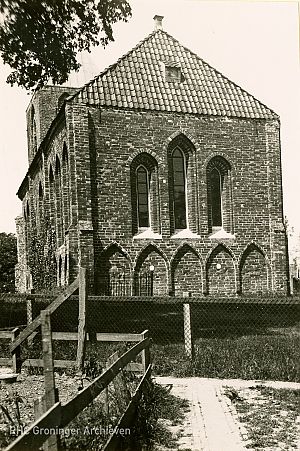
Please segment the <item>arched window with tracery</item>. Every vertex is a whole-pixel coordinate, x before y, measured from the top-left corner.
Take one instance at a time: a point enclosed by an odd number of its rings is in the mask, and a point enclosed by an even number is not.
[[[215,232],[219,230],[224,229],[226,232],[233,233],[233,219],[231,177],[231,167],[227,160],[220,156],[216,156],[210,160],[207,166],[207,193],[208,215],[208,222],[209,232]]]
[[[136,178],[137,200],[137,210],[138,228],[141,229],[150,227],[149,192],[149,175],[148,171],[144,166],[140,165],[136,171]]]
[[[169,193],[170,223],[170,230],[171,234],[176,234],[181,231],[187,229],[194,233],[198,233],[198,218],[197,197],[196,174],[196,155],[195,148],[191,141],[183,134],[178,134],[170,143],[168,147],[168,171]]]
[[[172,154],[172,179],[173,201],[173,205],[174,225],[176,230],[181,229],[186,229],[188,225],[187,212],[186,184],[186,163],[184,154],[180,148],[175,148]]]
[[[134,235],[144,232],[148,229],[156,233],[160,233],[160,214],[158,194],[158,168],[156,160],[150,155],[146,153],[141,153],[131,162],[131,190],[132,212],[132,229]]]

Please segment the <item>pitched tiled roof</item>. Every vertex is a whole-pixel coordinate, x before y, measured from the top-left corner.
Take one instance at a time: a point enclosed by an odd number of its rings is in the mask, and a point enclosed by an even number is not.
[[[269,119],[278,117],[274,112],[209,65],[163,30],[156,30],[142,41],[133,49],[83,87],[74,97],[79,101],[94,105],[147,110],[167,111],[196,114]],[[166,81],[165,76],[165,65],[181,68],[181,81]]]

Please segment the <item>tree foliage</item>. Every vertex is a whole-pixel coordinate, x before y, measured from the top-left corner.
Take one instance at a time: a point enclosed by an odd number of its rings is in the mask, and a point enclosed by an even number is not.
[[[0,235],[0,292],[15,292],[15,266],[17,263],[17,240],[15,234],[7,234],[3,232]]]
[[[28,89],[43,85],[50,80],[55,84],[61,84],[67,81],[69,73],[73,70],[78,70],[80,65],[76,59],[78,52],[85,50],[89,52],[92,46],[102,45],[106,46],[113,38],[113,25],[119,21],[127,21],[131,14],[131,8],[127,0],[0,0],[0,12],[2,16],[0,28],[0,53],[4,62],[14,69],[6,81],[12,85],[17,84]]]

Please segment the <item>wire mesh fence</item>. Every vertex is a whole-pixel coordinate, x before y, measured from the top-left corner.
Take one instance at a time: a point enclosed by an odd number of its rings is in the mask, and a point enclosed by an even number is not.
[[[147,329],[153,341],[157,372],[165,373],[176,372],[180,374],[215,376],[229,375],[233,377],[266,376],[273,378],[278,377],[288,380],[300,380],[300,301],[297,297],[233,298],[184,298],[144,296],[124,296],[123,283],[117,287],[110,285],[110,292],[121,292],[123,296],[87,296],[86,329],[88,338],[87,355],[103,361],[116,349],[116,344],[96,343],[96,333],[139,333]],[[78,332],[79,296],[70,296],[51,316],[52,332]],[[35,318],[54,298],[31,295],[22,299],[23,312],[18,302],[18,317],[21,324]],[[67,359],[72,360],[76,358],[76,341],[54,341],[54,354],[56,359]],[[38,344],[30,348],[30,357],[41,351]],[[12,316],[8,301],[6,310],[10,312],[6,317],[10,319],[10,327]],[[146,282],[144,287],[150,286],[148,294],[151,293],[151,279]],[[236,371],[229,371],[229,360]],[[275,367],[281,365],[280,375]],[[189,358],[194,357],[191,368]],[[38,343],[38,334],[33,343]],[[222,371],[227,365],[227,372]],[[252,372],[248,369],[255,368]]]
[[[90,297],[88,301],[88,313],[87,330],[91,335],[97,332],[139,332],[144,329],[148,329],[154,345],[154,368],[157,373],[191,376],[248,378],[249,379],[274,379],[300,381],[300,304],[298,299],[294,298],[205,299],[201,298],[144,298]]]

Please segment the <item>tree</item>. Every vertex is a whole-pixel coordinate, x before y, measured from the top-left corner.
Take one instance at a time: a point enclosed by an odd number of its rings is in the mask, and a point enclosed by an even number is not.
[[[17,240],[15,234],[8,234],[4,233],[0,233],[0,292],[15,292],[15,266],[17,262]]]
[[[112,25],[119,21],[127,21],[131,14],[131,8],[127,0],[0,0],[0,13],[2,17],[0,28],[0,53],[4,62],[14,69],[7,79],[8,84],[17,84],[28,89],[42,86],[50,80],[55,84],[61,84],[67,81],[69,73],[73,70],[78,70],[80,65],[76,59],[77,53],[84,50],[89,51],[92,46],[105,45],[114,40]]]

